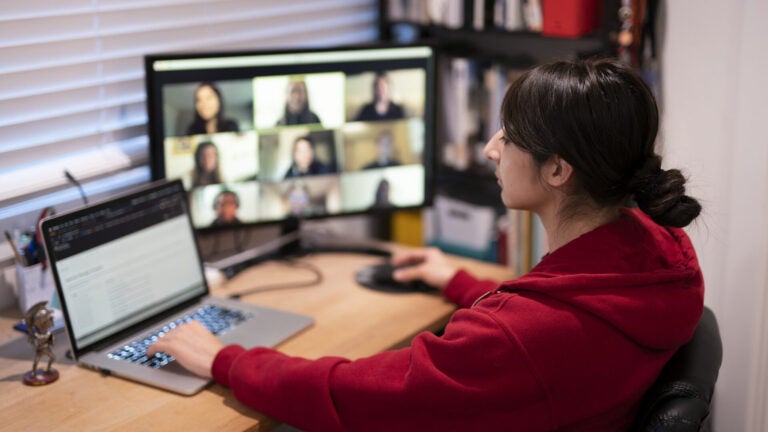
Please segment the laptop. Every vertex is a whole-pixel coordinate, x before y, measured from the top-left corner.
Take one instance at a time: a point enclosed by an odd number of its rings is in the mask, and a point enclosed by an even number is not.
[[[314,323],[311,317],[253,305],[237,300],[210,296],[189,213],[187,197],[181,182],[177,180],[155,182],[130,193],[43,220],[40,227],[60,302],[72,354],[79,365],[186,395],[197,393],[211,381],[188,373],[174,358],[163,353],[149,359],[143,352],[152,342],[183,322],[196,319],[215,333],[225,344],[238,343],[247,348],[258,346],[274,346]]]

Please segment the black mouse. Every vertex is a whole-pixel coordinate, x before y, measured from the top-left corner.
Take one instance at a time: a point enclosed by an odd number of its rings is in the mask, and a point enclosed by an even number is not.
[[[365,267],[361,269],[356,273],[355,278],[357,282],[364,286],[375,290],[389,292],[428,292],[437,291],[435,288],[419,280],[404,282],[398,281],[393,278],[393,274],[395,270],[413,265],[414,264],[395,265],[388,261]]]

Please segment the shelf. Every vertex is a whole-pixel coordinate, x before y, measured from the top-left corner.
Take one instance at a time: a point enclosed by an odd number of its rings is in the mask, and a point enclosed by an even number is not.
[[[387,22],[391,28],[404,25],[415,27],[419,39],[433,42],[448,54],[460,57],[468,57],[492,60],[514,66],[526,67],[556,59],[583,57],[603,54],[607,54],[608,50],[603,33],[598,31],[578,38],[565,38],[544,36],[539,33],[524,31],[509,31],[494,28],[485,30],[455,29],[432,25],[424,25],[398,21]]]
[[[466,58],[479,61],[477,71],[490,66],[500,66],[504,69],[525,69],[554,60],[566,60],[611,54],[612,47],[609,41],[607,29],[613,28],[614,24],[607,19],[603,19],[602,28],[581,37],[575,38],[545,36],[540,33],[521,30],[513,31],[492,27],[493,20],[489,20],[489,5],[494,2],[486,1],[484,14],[486,29],[476,30],[473,26],[474,2],[463,1],[463,27],[450,27],[404,19],[389,19],[387,0],[380,0],[379,28],[381,39],[398,43],[429,43],[438,48],[439,52],[447,57]],[[467,171],[457,171],[439,163],[435,175],[437,193],[448,195],[473,204],[488,206],[503,210],[503,205],[499,196],[500,190],[493,172],[486,167],[472,165]],[[442,136],[445,119],[438,118],[436,137],[438,142],[445,142]],[[602,0],[603,10],[613,9],[615,0]]]
[[[510,32],[496,29],[483,31],[463,30],[454,30],[436,27],[431,34],[441,41],[441,46],[452,52],[465,53],[474,57],[487,58],[516,63],[526,66],[557,59],[579,57],[594,55],[604,51],[605,45],[601,35],[593,34],[575,39],[547,37],[537,33],[525,32]]]

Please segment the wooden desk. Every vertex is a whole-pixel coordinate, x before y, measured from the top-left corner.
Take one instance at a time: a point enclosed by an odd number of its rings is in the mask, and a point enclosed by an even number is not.
[[[17,310],[0,313],[0,430],[25,431],[82,430],[266,430],[276,425],[275,421],[239,403],[226,388],[213,383],[195,396],[186,397],[78,367],[63,355],[67,345],[64,333],[57,334],[56,367],[60,373],[59,381],[45,387],[27,387],[21,381],[23,374],[31,368],[33,352],[24,335],[10,329],[21,316]],[[381,258],[349,254],[319,254],[301,259],[323,269],[324,281],[318,286],[262,292],[244,297],[246,301],[313,316],[317,320],[314,326],[277,347],[287,354],[311,358],[332,355],[358,358],[406,345],[418,332],[442,328],[455,308],[440,296],[416,293],[391,294],[372,291],[355,284],[353,273],[363,266],[377,262]],[[212,289],[215,295],[228,295],[260,285],[282,282],[296,282],[314,278],[310,271],[290,268],[276,262],[268,262],[245,271],[222,287]],[[457,265],[470,269],[474,275],[502,280],[513,276],[509,268],[451,256]]]

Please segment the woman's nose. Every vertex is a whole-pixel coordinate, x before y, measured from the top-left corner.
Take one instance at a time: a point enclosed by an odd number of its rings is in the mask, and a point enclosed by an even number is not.
[[[500,158],[500,152],[498,148],[494,143],[494,139],[493,138],[487,142],[484,148],[483,153],[486,158],[495,162],[497,162]]]

